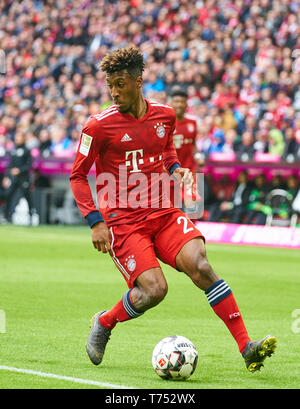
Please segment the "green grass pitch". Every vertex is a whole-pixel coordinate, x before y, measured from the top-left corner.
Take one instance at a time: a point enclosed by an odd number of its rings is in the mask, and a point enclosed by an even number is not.
[[[102,309],[108,309],[118,301],[127,289],[125,282],[109,256],[99,253],[93,248],[88,227],[43,227],[31,228],[11,226],[0,226],[0,307],[2,319],[0,338],[0,389],[21,388],[98,388],[107,384],[149,389],[251,388],[300,388],[300,324],[296,322],[295,310],[300,310],[300,253],[296,250],[207,244],[208,259],[215,270],[231,287],[239,306],[251,339],[260,339],[270,333],[278,337],[278,347],[275,354],[266,360],[263,370],[252,374],[247,371],[236,344],[223,323],[212,311],[203,293],[192,284],[188,277],[167,266],[162,266],[169,285],[169,291],[164,301],[158,306],[137,319],[117,325],[113,332],[102,364],[98,367],[92,366],[85,352],[85,344],[89,331],[89,320],[94,313]],[[173,334],[182,335],[190,339],[198,349],[199,361],[196,371],[188,381],[162,381],[152,369],[151,358],[153,348],[160,339]],[[56,377],[51,378],[29,373],[9,372],[4,366],[93,381],[99,384],[92,385],[74,382]]]

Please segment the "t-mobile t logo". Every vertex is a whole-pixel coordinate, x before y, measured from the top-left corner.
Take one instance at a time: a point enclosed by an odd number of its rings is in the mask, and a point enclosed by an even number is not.
[[[144,163],[143,156],[143,149],[139,149],[141,150],[127,151],[126,154],[126,158],[125,156],[126,161],[125,164],[127,167],[132,166],[132,168],[130,171],[130,173],[137,172],[141,172],[141,169],[138,168],[138,164],[142,164]],[[140,158],[137,157],[140,156]],[[130,158],[129,159],[129,160],[126,159]],[[132,154],[132,158],[131,156]]]

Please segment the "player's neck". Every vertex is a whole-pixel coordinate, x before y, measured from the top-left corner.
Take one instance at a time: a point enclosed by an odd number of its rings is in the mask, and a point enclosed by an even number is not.
[[[137,100],[132,106],[129,112],[127,113],[134,117],[138,119],[140,119],[144,117],[148,109],[148,105],[142,94],[140,94]]]

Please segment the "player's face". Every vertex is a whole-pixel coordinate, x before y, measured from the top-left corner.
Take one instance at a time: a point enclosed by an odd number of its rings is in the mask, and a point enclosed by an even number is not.
[[[126,70],[122,70],[111,74],[106,77],[106,81],[111,95],[113,100],[116,105],[118,110],[122,113],[126,113],[130,111],[132,107],[137,101],[141,86],[142,82],[140,77],[134,79],[128,74]]]
[[[171,105],[174,109],[178,118],[182,118],[186,110],[187,106],[187,102],[185,97],[181,96],[174,96],[171,100]]]

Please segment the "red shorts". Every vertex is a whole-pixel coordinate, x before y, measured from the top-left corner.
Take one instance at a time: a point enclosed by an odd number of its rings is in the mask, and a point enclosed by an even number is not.
[[[173,209],[168,214],[159,215],[159,211],[152,213],[143,220],[132,225],[125,224],[111,226],[110,230],[112,237],[112,259],[124,277],[129,288],[133,288],[135,279],[143,272],[154,267],[161,267],[157,258],[176,269],[175,258],[183,245],[194,238],[199,237],[204,238],[202,234],[180,209]]]

